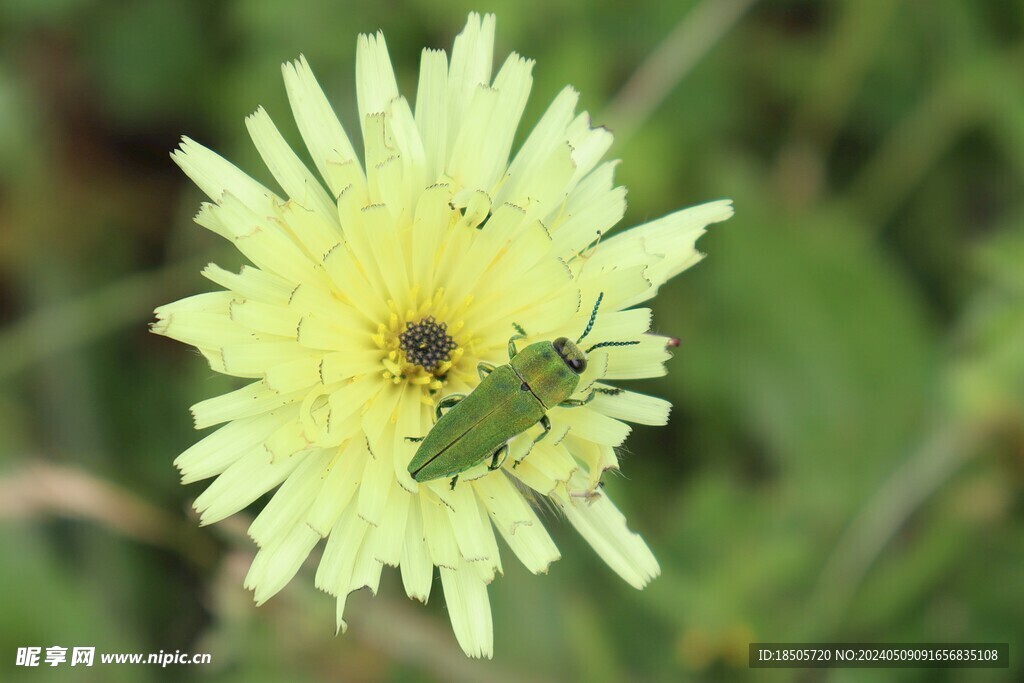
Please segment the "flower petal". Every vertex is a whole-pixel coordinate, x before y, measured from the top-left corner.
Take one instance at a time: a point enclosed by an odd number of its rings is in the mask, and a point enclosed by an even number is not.
[[[269,453],[261,446],[257,446],[229,466],[194,502],[194,507],[200,514],[200,524],[205,525],[217,522],[241,510],[268,491],[277,486],[288,477],[303,460],[302,455],[275,462],[271,460]]]
[[[320,539],[320,535],[301,523],[292,527],[287,535],[273,544],[260,549],[257,553],[244,580],[245,588],[254,590],[254,598],[257,605],[261,605],[278,592],[293,578]]]
[[[485,583],[465,560],[461,560],[456,569],[440,566],[440,573],[447,607],[457,641],[468,656],[478,658],[491,658],[493,653],[493,630],[490,606]]]
[[[331,164],[354,164],[361,178],[362,172],[350,141],[303,55],[298,60],[281,65],[291,109],[301,135],[321,175],[337,197],[345,185],[338,186],[331,170]]]
[[[293,341],[274,341],[248,342],[224,345],[220,350],[225,373],[240,376],[259,377],[275,366],[295,361],[309,359],[318,360],[320,354],[314,352]]]
[[[391,99],[398,97],[398,89],[383,33],[378,31],[375,35],[361,34],[357,41],[356,64],[356,84],[358,109],[361,122],[365,122],[368,115],[386,112]]]
[[[546,573],[551,563],[559,559],[560,555],[555,545],[534,512],[504,474],[497,473],[475,481],[474,487],[477,494],[506,543],[521,562],[534,574]]]
[[[629,425],[587,407],[572,407],[568,408],[556,408],[548,412],[553,422],[558,421],[568,425],[573,436],[582,439],[612,446],[618,446],[623,443],[631,430]]]
[[[358,552],[349,585],[349,593],[367,587],[374,596],[378,592],[380,578],[383,568],[383,563],[376,558],[372,538],[374,532],[380,530],[371,527]]]
[[[639,424],[659,426],[667,424],[672,405],[664,399],[630,391],[615,388],[618,393],[613,394],[599,393],[589,405],[594,410],[615,418]],[[599,385],[599,389],[611,389],[605,385]]]
[[[420,500],[420,510],[422,514],[423,530],[431,562],[436,566],[454,570],[459,567],[462,560],[458,546],[443,503],[436,495],[426,495],[421,489]]]
[[[589,112],[581,112],[567,127],[567,139],[573,150],[573,159],[577,170],[570,182],[570,189],[574,187],[595,168],[600,160],[609,149],[613,141],[613,135],[609,130],[603,127],[592,128]]]
[[[638,345],[612,348],[607,349],[609,358],[608,368],[605,378],[610,380],[617,379],[631,379],[664,376],[667,372],[664,363],[672,356],[667,347],[668,337],[647,334],[641,337]]]
[[[323,278],[301,248],[273,221],[271,213],[259,214],[232,193],[224,193],[220,205],[204,204],[195,218],[197,223],[227,237],[231,240],[239,251],[255,265],[293,283],[312,282],[322,283]],[[271,210],[276,214],[276,208]]]
[[[630,306],[653,297],[662,283],[698,262],[703,257],[694,247],[695,241],[706,232],[708,224],[724,221],[734,215],[731,200],[723,200],[704,204],[679,211],[629,230],[601,243],[595,251],[612,259],[614,254],[640,247],[647,253],[664,257],[651,265],[648,275],[652,282],[652,288],[642,296],[627,301],[621,306]]]
[[[566,131],[573,118],[573,114],[578,98],[578,92],[567,86],[558,95],[529,135],[510,165],[507,175],[508,179],[496,196],[495,201],[499,203],[520,200],[529,193],[524,190],[535,180],[555,149],[565,149],[571,167],[571,149],[568,145]],[[566,178],[566,183],[571,179],[575,170],[573,167]]]
[[[255,343],[272,339],[232,322],[227,313],[213,313],[198,311],[165,309],[157,309],[158,320],[150,327],[153,332],[199,348],[214,350],[218,350],[225,345]]]
[[[334,202],[327,194],[317,180],[286,142],[263,107],[259,107],[255,112],[246,118],[246,124],[253,142],[267,167],[289,198],[307,209],[316,211],[325,221],[337,223],[337,214]]]
[[[354,438],[349,440],[345,445],[336,450],[332,462],[328,465],[323,485],[310,506],[305,522],[322,537],[326,537],[352,499],[359,485],[360,478],[365,461],[369,455],[363,439]]]
[[[560,223],[553,231],[554,251],[564,258],[568,258],[584,249],[598,237],[609,231],[624,215],[626,207],[626,192],[624,187],[617,187],[597,194],[586,204],[576,207],[568,207]]]
[[[305,516],[324,484],[324,470],[332,455],[328,450],[312,451],[304,458],[249,526],[248,533],[259,547],[269,546],[281,540],[297,525],[305,526]]]
[[[185,451],[175,459],[174,464],[182,472],[182,483],[187,484],[220,474],[231,465],[253,449],[262,448],[263,441],[284,424],[295,418],[297,411],[293,405],[253,417],[232,421],[201,440]]]
[[[424,49],[421,58],[415,113],[415,120],[420,133],[425,155],[425,170],[428,184],[436,181],[447,161],[447,133],[448,63],[446,54],[443,50]]]
[[[412,213],[420,195],[427,185],[427,175],[426,152],[413,113],[405,97],[398,97],[391,102],[388,112],[392,135],[395,146],[399,152],[401,172],[401,179],[395,188],[395,199],[388,202],[393,214],[407,220]],[[402,247],[402,241],[396,241],[395,246]]]
[[[398,486],[393,486],[390,491],[387,503],[384,507],[382,518],[378,527],[372,531],[372,542],[373,556],[378,562],[391,566],[399,566],[401,559],[406,535],[405,530],[408,521],[410,505],[413,495]]]
[[[513,53],[508,58],[495,79],[493,88],[481,83],[472,91],[464,123],[458,133],[446,169],[447,175],[455,180],[456,184],[470,190],[490,192],[505,171],[512,142],[532,85],[531,73],[533,62]]]
[[[578,469],[577,463],[560,444],[546,444],[546,438],[544,442],[537,443],[528,455],[518,462],[510,474],[527,486],[546,496],[551,495],[561,483],[567,481]]]
[[[478,504],[472,486],[466,482],[458,485],[443,494],[447,504],[447,512],[449,521],[462,556],[467,562],[493,564],[494,560],[490,553],[493,537],[489,523],[486,519],[482,520],[478,510]]]
[[[202,272],[203,276],[247,300],[252,300],[267,304],[285,305],[295,285],[278,276],[250,266],[242,266],[240,273],[233,273],[211,263]]]
[[[568,520],[611,568],[628,583],[639,590],[660,573],[660,567],[642,538],[627,528],[625,518],[602,491],[586,496],[573,496],[565,486],[561,486],[551,497],[565,513]]]
[[[452,52],[448,77],[447,124],[447,132],[448,147],[444,159],[450,158],[455,141],[464,122],[473,93],[480,84],[490,84],[493,56],[495,16],[489,13],[482,18],[475,12],[469,15],[466,26],[455,39]]]
[[[296,392],[281,394],[271,391],[261,380],[231,392],[199,402],[191,407],[196,429],[200,429],[229,421],[261,414],[300,401],[304,396],[304,392]]]
[[[405,533],[405,539],[402,546],[401,569],[402,581],[407,594],[411,598],[426,603],[429,597],[433,573],[433,566],[428,548],[424,530],[421,508],[418,501],[413,500],[409,507]]]
[[[230,193],[240,198],[245,204],[265,211],[269,210],[275,201],[280,201],[276,195],[219,155],[188,137],[183,137],[179,149],[171,154],[173,160],[203,192],[215,202],[219,202],[224,195]]]

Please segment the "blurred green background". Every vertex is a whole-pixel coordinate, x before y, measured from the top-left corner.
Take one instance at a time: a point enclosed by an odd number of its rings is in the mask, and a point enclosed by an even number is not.
[[[1020,681],[1024,676],[1024,52],[1024,2],[751,0],[447,2],[380,2],[5,0],[0,6],[0,433],[0,680],[223,681],[719,681]],[[676,405],[668,428],[637,427],[607,488],[658,556],[664,575],[639,593],[609,571],[563,519],[545,519],[564,556],[546,577],[534,577],[512,560],[491,588],[496,644],[493,662],[468,661],[455,644],[438,587],[426,608],[405,599],[396,570],[386,570],[379,597],[349,600],[347,635],[333,636],[333,599],[314,591],[309,569],[258,610],[241,583],[253,552],[243,515],[201,530],[188,506],[203,486],[180,487],[171,459],[197,439],[186,407],[234,386],[184,346],[147,333],[152,307],[211,287],[197,273],[208,260],[235,266],[240,257],[190,221],[201,195],[167,158],[182,133],[210,145],[264,182],[272,182],[247,138],[242,118],[263,103],[298,149],[278,65],[304,52],[350,131],[356,129],[353,73],[356,34],[383,28],[403,92],[413,95],[421,47],[449,48],[469,9],[498,12],[498,60],[513,49],[538,60],[521,138],[565,82],[580,89],[582,106],[615,132],[620,181],[630,189],[626,226],[708,199],[732,197],[737,214],[700,241],[710,258],[663,289],[656,303],[656,330],[682,338],[668,377],[633,386],[668,398]],[[1009,670],[749,671],[745,657],[749,641],[998,641],[1012,644]],[[28,669],[14,667],[17,646],[92,645],[102,652],[210,651],[209,666]]]

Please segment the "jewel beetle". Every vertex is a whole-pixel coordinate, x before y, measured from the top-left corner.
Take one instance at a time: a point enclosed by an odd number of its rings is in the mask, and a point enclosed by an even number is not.
[[[587,353],[602,347],[635,345],[637,341],[610,341],[597,344],[584,351],[578,346],[593,327],[603,294],[599,294],[588,323],[582,335],[574,342],[565,337],[533,343],[519,351],[515,343],[527,337],[522,327],[515,325],[516,333],[508,341],[509,364],[498,366],[484,362],[477,364],[481,383],[470,394],[451,394],[440,400],[436,408],[436,422],[425,437],[407,439],[421,444],[407,467],[414,481],[423,482],[450,477],[453,489],[459,475],[489,458],[491,471],[500,468],[508,452],[508,441],[539,422],[543,430],[534,443],[546,437],[552,431],[547,412],[553,407],[578,407],[591,401],[600,390],[595,388],[586,399],[571,399],[587,366]],[[613,394],[621,390],[602,390]]]

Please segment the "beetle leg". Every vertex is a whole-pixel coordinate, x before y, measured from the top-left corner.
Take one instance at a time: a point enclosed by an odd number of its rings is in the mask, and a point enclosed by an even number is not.
[[[585,405],[593,400],[599,394],[614,396],[624,392],[619,388],[612,388],[596,387],[591,392],[586,399],[567,399],[558,405],[562,407],[579,407]]]
[[[426,438],[424,437],[405,437],[405,441],[412,443],[417,443],[421,442]]]
[[[580,407],[585,405],[592,401],[596,396],[598,392],[596,391],[592,391],[587,398],[582,400],[569,398],[563,401],[558,405],[561,407]]]
[[[552,426],[548,416],[544,414],[539,421],[539,423],[543,429],[542,433],[536,437],[530,447],[530,450],[513,463],[512,467],[515,469],[533,449],[534,444],[535,445],[549,435],[552,430]],[[506,443],[505,447],[507,457],[508,447]],[[492,470],[497,468],[491,467]]]
[[[487,468],[491,471],[499,469],[502,465],[507,457],[509,449],[508,445],[506,442],[494,452],[491,463]]]
[[[453,407],[465,398],[466,394],[452,394],[447,396],[439,402],[436,408],[436,420],[441,418],[443,409],[449,409]]]
[[[552,426],[549,418],[547,415],[543,415],[539,422],[543,429],[542,433],[534,439],[534,445],[540,441],[549,435],[552,430]]]
[[[510,360],[514,358],[517,355],[518,351],[515,345],[515,341],[527,338],[525,334],[518,334],[513,336],[509,339],[508,346],[508,355]],[[521,329],[517,325],[517,329]]]
[[[450,490],[454,490],[456,484],[458,480],[458,475],[456,475],[451,479],[450,486]]]
[[[478,373],[481,379],[482,380],[496,368],[493,364],[485,362],[480,362],[477,367]]]

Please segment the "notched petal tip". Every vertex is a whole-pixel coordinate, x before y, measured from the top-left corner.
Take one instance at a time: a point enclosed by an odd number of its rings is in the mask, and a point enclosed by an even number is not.
[[[704,203],[688,209],[696,212],[700,212],[708,224],[720,222],[727,220],[733,216],[735,211],[732,199],[722,199]]]

